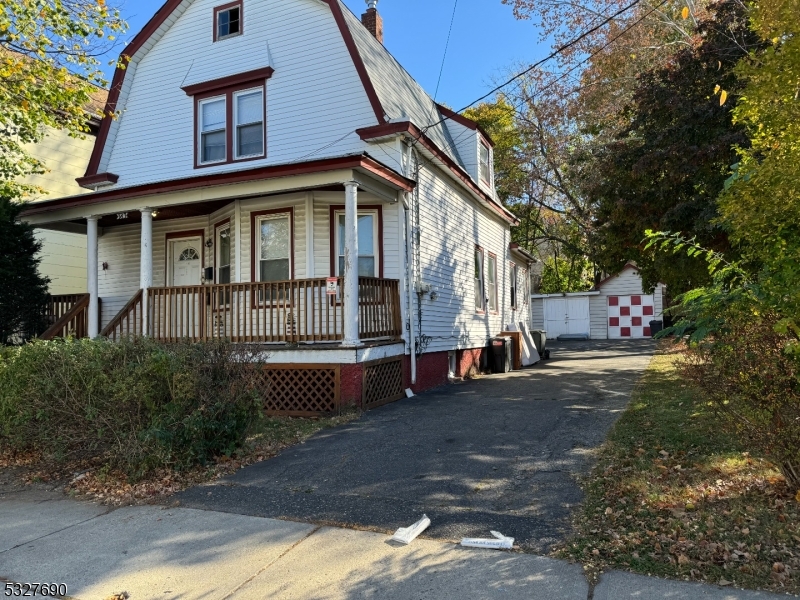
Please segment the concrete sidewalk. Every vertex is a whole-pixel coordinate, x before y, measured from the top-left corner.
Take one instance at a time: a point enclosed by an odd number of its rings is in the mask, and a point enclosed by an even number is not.
[[[394,600],[487,599],[586,600],[592,596],[580,565],[527,554],[461,548],[451,543],[418,538],[409,546],[391,544],[387,535],[248,516],[183,508],[131,507],[109,511],[106,507],[72,501],[57,493],[19,492],[0,497],[0,578],[13,582],[65,583],[70,597],[82,600],[103,600],[116,593],[127,592],[132,599],[324,599],[338,600],[368,598]],[[777,598],[769,594],[655,579],[623,573],[607,573],[593,592],[595,600],[703,598],[711,600],[746,600]]]

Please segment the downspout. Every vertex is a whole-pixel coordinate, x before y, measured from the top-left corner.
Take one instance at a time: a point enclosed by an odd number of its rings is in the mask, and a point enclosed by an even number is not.
[[[417,383],[417,375],[416,336],[414,313],[414,290],[415,288],[413,280],[413,254],[411,220],[411,212],[408,200],[408,193],[404,193],[406,247],[406,272],[407,312],[409,327],[409,336],[410,358],[411,381],[412,385]],[[411,168],[413,154],[412,149],[410,144],[405,143],[406,163],[406,176],[409,176]]]

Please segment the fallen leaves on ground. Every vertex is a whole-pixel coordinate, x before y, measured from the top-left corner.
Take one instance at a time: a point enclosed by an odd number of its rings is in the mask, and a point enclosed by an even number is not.
[[[13,470],[15,475],[27,483],[62,483],[64,492],[74,497],[89,499],[108,505],[118,506],[158,502],[186,488],[230,474],[249,465],[269,459],[288,447],[302,442],[319,430],[343,424],[359,417],[356,411],[349,411],[338,416],[327,418],[311,418],[269,417],[262,420],[248,438],[245,444],[232,456],[220,456],[211,463],[180,471],[166,469],[158,470],[137,481],[131,481],[125,473],[105,467],[100,456],[89,460],[77,458],[66,462],[55,463],[34,452],[24,453],[0,452],[0,469]]]
[[[791,492],[781,474],[770,463],[745,451],[734,437],[720,431],[712,409],[680,379],[675,366],[681,355],[673,350],[656,357],[634,396],[628,409],[612,431],[599,456],[596,468],[582,483],[587,499],[575,519],[576,535],[553,552],[558,556],[585,562],[587,572],[596,573],[608,567],[682,579],[800,594],[800,496]]]

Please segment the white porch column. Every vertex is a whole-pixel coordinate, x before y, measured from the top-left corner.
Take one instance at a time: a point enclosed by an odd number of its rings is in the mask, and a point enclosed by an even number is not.
[[[141,210],[141,230],[140,253],[140,287],[143,291],[142,302],[142,318],[143,334],[149,336],[150,332],[148,290],[153,285],[153,257],[152,253],[153,247],[152,241],[153,237],[152,232],[152,210],[148,208]]]
[[[358,228],[357,203],[358,185],[356,181],[345,182],[345,243],[344,256],[343,289],[344,335],[343,346],[355,346],[359,344],[359,316],[358,293]]]
[[[87,272],[88,292],[90,296],[88,313],[88,337],[91,339],[97,338],[100,332],[99,325],[99,312],[98,261],[98,217],[94,216],[87,217]]]

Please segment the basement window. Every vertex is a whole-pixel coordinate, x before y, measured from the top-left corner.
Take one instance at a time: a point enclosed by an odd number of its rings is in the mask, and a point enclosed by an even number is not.
[[[239,1],[214,8],[214,41],[217,41],[240,35],[242,32],[242,3]]]

